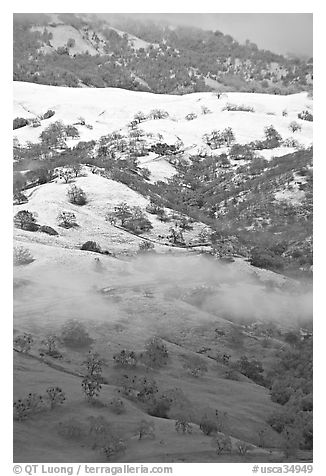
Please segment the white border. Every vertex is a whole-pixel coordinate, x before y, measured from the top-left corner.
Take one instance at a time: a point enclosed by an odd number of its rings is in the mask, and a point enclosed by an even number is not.
[[[175,1],[167,0],[161,3],[140,0],[134,3],[123,1],[115,3],[101,1],[91,2],[92,13],[130,13],[134,12],[171,13],[314,13],[314,160],[315,164],[314,205],[315,275],[314,282],[314,381],[315,416],[314,427],[315,442],[314,457],[314,474],[325,474],[324,444],[325,438],[325,410],[323,384],[325,380],[324,359],[325,319],[323,295],[325,291],[324,287],[325,253],[324,245],[325,201],[325,168],[326,156],[323,145],[325,133],[324,126],[326,110],[323,105],[325,97],[325,84],[324,65],[326,57],[325,52],[325,30],[326,20],[321,2],[314,1],[310,2],[300,0],[288,2],[276,0],[264,3],[256,1],[232,1],[224,2],[202,1],[192,5]],[[12,330],[12,211],[11,177],[12,173],[12,138],[11,121],[12,99],[12,13],[26,12],[33,13],[38,12],[49,13],[53,11],[60,12],[89,12],[89,3],[77,1],[68,2],[60,0],[54,4],[37,1],[22,2],[14,1],[3,6],[2,10],[0,31],[1,37],[2,66],[1,71],[1,129],[2,133],[0,202],[2,215],[1,248],[2,334],[1,351],[2,377],[1,407],[2,413],[2,445],[5,467],[2,474],[12,474]],[[251,474],[252,464],[206,464],[176,464],[174,474],[197,474],[203,472],[208,475],[216,475]]]

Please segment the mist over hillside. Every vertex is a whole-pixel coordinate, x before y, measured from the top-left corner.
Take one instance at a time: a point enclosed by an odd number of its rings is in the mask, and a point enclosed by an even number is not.
[[[306,60],[286,57],[261,49],[248,40],[245,44],[240,44],[230,36],[217,31],[206,31],[192,27],[166,25],[155,22],[136,20],[119,14],[102,17],[98,15],[63,13],[65,14],[14,14],[14,80],[73,87],[115,87],[159,93],[182,94],[199,91],[223,90],[257,92],[279,94],[288,94],[312,88],[312,59]]]

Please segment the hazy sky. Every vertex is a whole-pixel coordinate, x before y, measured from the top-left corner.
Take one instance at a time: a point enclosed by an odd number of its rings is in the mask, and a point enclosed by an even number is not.
[[[201,13],[134,13],[125,15],[129,15],[134,18],[138,17],[164,21],[175,24],[189,25],[211,30],[219,30],[226,34],[229,34],[242,44],[247,38],[255,43],[261,48],[270,50],[276,53],[286,54],[287,52],[312,56],[313,52],[313,17],[312,13]]]

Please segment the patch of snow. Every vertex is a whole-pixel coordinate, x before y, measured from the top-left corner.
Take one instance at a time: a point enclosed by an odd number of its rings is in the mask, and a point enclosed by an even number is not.
[[[175,168],[165,159],[151,152],[148,156],[142,157],[139,158],[139,166],[143,168],[148,168],[151,173],[149,180],[152,184],[158,181],[165,181],[170,178],[174,176],[177,172]]]
[[[75,42],[75,45],[68,50],[70,55],[86,53],[87,51],[91,55],[97,55],[98,52],[87,38],[84,38],[80,32],[75,28],[69,25],[64,25],[60,24],[56,26],[47,26],[46,28],[49,33],[52,33],[53,37],[49,42],[53,49],[57,49],[58,47],[62,47],[66,45],[68,40],[72,38]],[[32,31],[40,31],[42,34],[46,27],[32,27]],[[52,52],[48,48],[42,51],[44,52]]]

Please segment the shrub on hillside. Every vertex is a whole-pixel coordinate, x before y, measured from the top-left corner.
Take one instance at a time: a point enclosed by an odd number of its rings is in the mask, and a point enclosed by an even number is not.
[[[226,353],[227,352],[217,352],[216,355],[215,360],[220,363],[224,365],[229,365],[230,363],[231,355]],[[225,334],[226,333],[222,330],[215,329],[216,337],[223,337]]]
[[[168,238],[169,242],[175,245],[184,246],[185,244],[185,240],[183,236],[182,230],[172,227],[169,228],[170,235],[169,233]]]
[[[59,178],[64,180],[65,183],[68,183],[73,177],[73,170],[70,168],[65,167],[59,171]]]
[[[302,112],[298,114],[298,117],[299,119],[311,122],[313,121],[313,114],[311,113],[307,110],[303,110]]]
[[[46,129],[44,129],[40,136],[41,142],[48,147],[61,148],[66,146],[65,137],[66,139],[66,134],[65,127],[62,121],[56,121],[48,126]]]
[[[37,231],[39,227],[39,226],[36,222],[36,214],[28,211],[29,210],[21,210],[15,214],[13,221],[14,221],[14,226],[23,230],[32,231]]]
[[[149,150],[150,151],[162,156],[176,154],[178,150],[175,144],[169,144],[161,142],[152,145]]]
[[[75,175],[76,179],[79,176],[82,169],[82,165],[80,164],[73,164],[71,167],[71,169]]]
[[[249,146],[256,150],[271,149],[279,147],[282,145],[282,137],[274,127],[275,126],[271,125],[264,128],[265,137],[266,138],[262,140],[258,140],[250,143]]]
[[[87,358],[83,363],[83,365],[86,369],[86,372],[82,381],[82,389],[88,402],[93,402],[93,400],[99,396],[100,391],[102,387],[103,380],[102,373],[103,361],[100,357],[98,353],[90,351]]]
[[[107,459],[111,459],[111,458],[121,454],[125,453],[126,449],[126,445],[125,441],[117,436],[113,435],[111,435],[111,436],[107,441],[103,447],[102,450],[104,453]]]
[[[286,147],[297,148],[301,147],[297,139],[292,138],[288,138],[284,140],[283,139],[282,146]]]
[[[101,248],[99,244],[97,242],[93,241],[87,241],[81,246],[81,250],[89,251],[97,253],[101,253]]]
[[[186,115],[185,118],[188,122],[189,121],[193,120],[197,118],[197,115],[194,113],[190,113]]]
[[[139,207],[133,207],[138,210],[134,210],[133,216],[125,223],[124,228],[138,235],[141,234],[145,233],[149,231],[153,228],[151,222],[141,210]]]
[[[54,111],[50,109],[48,110],[43,114],[42,118],[43,120],[53,117],[55,115],[55,111]]]
[[[14,347],[17,350],[23,353],[28,353],[32,346],[34,341],[32,334],[26,333],[24,333],[24,334],[16,336],[13,341]]]
[[[169,418],[169,412],[173,403],[171,398],[170,398],[166,395],[162,394],[164,395],[161,395],[157,398],[153,398],[149,405],[148,412],[150,415],[161,418]]]
[[[271,125],[264,128],[265,137],[265,141],[263,141],[263,144],[264,148],[269,149],[275,148],[280,146],[282,141],[282,137],[274,127],[275,126]]]
[[[47,335],[42,341],[41,343],[45,346],[44,353],[49,356],[55,358],[62,358],[62,354],[57,350],[57,346],[59,339],[56,335]],[[41,349],[42,354],[43,353],[43,349]]]
[[[189,399],[182,389],[177,387],[166,390],[162,393],[161,397],[169,402],[170,406],[168,413],[169,417],[175,419],[181,415],[185,415],[189,419],[192,414],[192,405]]]
[[[157,337],[154,337],[148,341],[145,346],[145,351],[141,355],[141,360],[149,367],[155,368],[159,368],[167,364],[168,358],[168,351],[166,346],[161,339]]]
[[[57,387],[49,387],[46,391],[46,398],[50,404],[50,408],[52,411],[55,407],[64,403],[66,399],[65,393],[63,392],[61,388],[56,386]]]
[[[153,243],[148,241],[143,241],[139,243],[138,253],[140,254],[153,252],[155,247]]]
[[[65,211],[61,211],[58,215],[57,219],[59,223],[59,226],[69,229],[69,228],[76,227],[78,226],[76,222],[76,217],[74,213],[72,212]]]
[[[106,219],[114,225],[119,220],[122,227],[136,234],[141,234],[148,231],[153,228],[151,222],[147,218],[145,214],[139,206],[130,207],[127,203],[123,202],[114,207],[114,211],[107,214]]]
[[[70,203],[78,205],[84,205],[87,203],[87,199],[86,194],[81,188],[76,186],[77,185],[71,185],[67,192],[67,195]]]
[[[223,146],[230,146],[232,142],[236,141],[235,140],[235,137],[232,128],[228,127],[222,131],[217,130],[213,130],[210,134],[204,134],[202,138],[202,139],[211,149],[215,149],[219,148]]]
[[[28,120],[24,118],[23,118],[18,117],[13,120],[13,128],[14,130],[25,126],[28,124]]]
[[[45,233],[52,236],[57,236],[58,234],[58,233],[55,229],[51,227],[46,225],[43,225],[39,227],[38,231],[41,232]]]
[[[113,359],[116,365],[126,368],[132,368],[136,367],[138,359],[138,358],[135,352],[122,349],[119,353],[118,353],[113,356]]]
[[[89,419],[90,423],[89,427],[88,434],[92,449],[97,449],[103,452],[108,459],[112,459],[111,458],[125,452],[126,448],[126,444],[120,437],[115,434],[109,422],[102,416],[96,417],[91,416]]]
[[[221,110],[224,111],[235,111],[250,112],[254,112],[254,108],[250,106],[243,105],[239,105],[227,103],[225,107]]]
[[[61,339],[66,346],[73,347],[83,347],[91,345],[92,340],[87,331],[86,327],[82,323],[75,319],[71,319],[64,324],[61,329]]]
[[[140,111],[135,114],[133,119],[139,124],[140,123],[146,120],[147,118],[146,114],[141,111]]]
[[[27,397],[14,401],[13,405],[14,413],[14,419],[18,421],[22,421],[35,414],[42,410],[44,407],[44,401],[42,396],[34,393],[29,393]]]
[[[31,253],[28,249],[21,246],[15,246],[13,250],[13,262],[14,266],[25,265],[26,265],[34,261],[34,259]]]
[[[131,399],[135,399],[141,402],[147,403],[152,402],[154,398],[158,391],[158,387],[156,382],[153,378],[146,376],[129,376],[125,374],[120,377],[118,384],[120,388],[119,392],[126,397]]]
[[[152,119],[163,119],[169,117],[169,113],[166,111],[159,109],[153,109],[149,114],[149,118]]]
[[[298,131],[300,132],[302,129],[301,125],[295,121],[292,121],[289,125],[289,127],[290,131],[294,133]]]
[[[255,155],[254,151],[250,145],[248,144],[243,145],[239,144],[233,144],[229,152],[229,158],[233,160],[249,160],[249,161],[253,160],[253,159]]]
[[[131,218],[132,216],[132,211],[130,206],[125,202],[122,202],[115,206],[113,211],[108,213],[107,212],[106,218],[111,224],[115,225],[117,221],[120,221],[121,226],[123,227],[127,220]]]
[[[193,433],[192,432],[192,427],[190,423],[186,417],[185,416],[181,416],[176,420],[175,424],[175,428],[178,433],[187,434]]]
[[[65,127],[65,134],[67,138],[75,139],[80,137],[79,131],[78,130],[75,126],[69,125]]]
[[[41,123],[40,118],[36,117],[38,118],[33,118],[28,121],[29,125],[34,128],[42,126],[41,125]]]

